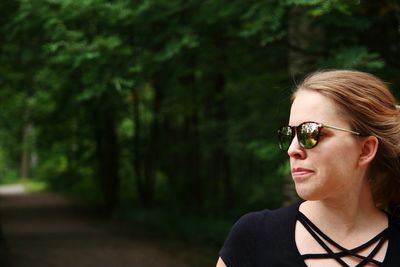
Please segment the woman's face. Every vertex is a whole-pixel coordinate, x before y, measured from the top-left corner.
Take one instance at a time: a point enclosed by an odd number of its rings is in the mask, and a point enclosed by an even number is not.
[[[291,171],[298,195],[305,200],[319,200],[338,197],[344,197],[344,194],[351,194],[354,187],[361,180],[357,178],[357,164],[361,149],[358,141],[358,137],[350,133],[323,127],[318,145],[311,149],[304,149],[299,145],[296,134],[288,150],[288,154],[290,157]],[[289,126],[295,126],[307,121],[312,121],[328,125],[339,127],[346,129],[350,129],[350,125],[338,111],[336,105],[333,101],[317,92],[306,90],[299,90],[291,107]]]

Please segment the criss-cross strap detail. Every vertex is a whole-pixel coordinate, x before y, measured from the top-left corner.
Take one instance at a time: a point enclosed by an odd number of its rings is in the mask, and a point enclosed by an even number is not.
[[[356,265],[356,267],[360,267],[364,266],[368,263],[372,263],[378,266],[382,263],[374,259],[375,256],[378,252],[384,243],[388,238],[388,227],[384,230],[365,243],[355,248],[351,249],[347,249],[343,247],[334,241],[324,233],[303,214],[299,210],[298,215],[298,219],[306,229],[321,246],[321,247],[325,249],[327,253],[305,254],[301,255],[304,260],[309,259],[327,259],[331,258],[335,260],[345,267],[350,267],[347,263],[342,260],[343,257],[351,256],[361,259],[361,262]],[[373,249],[367,257],[357,254],[359,252],[373,245],[376,244],[375,248]],[[331,248],[326,244],[329,243],[341,251],[338,252],[333,252]]]

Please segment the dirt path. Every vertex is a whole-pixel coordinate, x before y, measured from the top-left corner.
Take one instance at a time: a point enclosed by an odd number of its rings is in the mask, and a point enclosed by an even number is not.
[[[5,267],[126,267],[198,267],[213,266],[211,256],[207,259],[199,255],[194,248],[185,247],[181,244],[172,244],[167,241],[141,238],[135,238],[125,225],[120,223],[100,221],[78,212],[74,203],[58,195],[47,193],[25,193],[19,192],[9,193],[0,192],[0,206],[3,228],[8,247],[8,252],[5,258]]]

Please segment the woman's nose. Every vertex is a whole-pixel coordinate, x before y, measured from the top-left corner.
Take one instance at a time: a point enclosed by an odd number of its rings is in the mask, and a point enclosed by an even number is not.
[[[306,154],[305,149],[302,147],[300,145],[298,141],[297,134],[296,134],[294,138],[292,140],[287,152],[289,156],[290,157],[294,158],[299,159],[305,158]]]

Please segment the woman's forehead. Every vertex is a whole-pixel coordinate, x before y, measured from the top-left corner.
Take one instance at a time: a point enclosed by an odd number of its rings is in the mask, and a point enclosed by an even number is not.
[[[291,125],[297,125],[303,122],[308,121],[314,121],[327,124],[337,123],[338,122],[346,120],[337,109],[339,108],[335,102],[327,97],[317,92],[308,90],[302,90],[297,92],[293,102],[291,108],[289,123]]]

